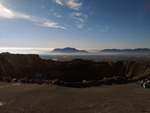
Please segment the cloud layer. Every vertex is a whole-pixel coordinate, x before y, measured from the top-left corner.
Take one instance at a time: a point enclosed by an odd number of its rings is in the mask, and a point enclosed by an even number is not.
[[[13,11],[7,8],[1,4],[0,5],[0,18],[6,19],[4,18],[11,19],[15,19],[15,18],[27,20],[35,23],[35,25],[38,25],[46,27],[58,28],[65,29],[65,27],[57,25],[59,24],[48,19],[41,17],[27,15],[22,13]]]

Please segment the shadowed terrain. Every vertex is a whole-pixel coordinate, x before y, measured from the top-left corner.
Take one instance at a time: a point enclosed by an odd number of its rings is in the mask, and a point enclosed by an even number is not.
[[[150,93],[149,89],[145,89],[134,83],[122,85],[118,85],[106,86],[104,85],[100,87],[82,88],[83,89],[77,88],[68,88],[50,84],[51,85],[41,84],[43,85],[33,84],[23,84],[6,83],[0,82],[0,103],[3,103],[3,105],[0,105],[0,113],[149,113],[150,111],[150,103],[149,105],[150,99]]]
[[[71,82],[81,82],[84,80],[88,81],[95,80],[99,80],[108,79],[108,78],[121,80],[122,79],[126,81],[131,80],[135,81],[150,76],[150,61],[126,61],[106,62],[97,62],[78,59],[77,59],[70,61],[60,61],[46,60],[42,59],[37,55],[29,55],[17,54],[3,53],[1,54],[0,55],[0,75],[1,79],[8,77],[20,79],[22,78],[31,79],[48,80],[52,80],[56,79],[60,81]]]

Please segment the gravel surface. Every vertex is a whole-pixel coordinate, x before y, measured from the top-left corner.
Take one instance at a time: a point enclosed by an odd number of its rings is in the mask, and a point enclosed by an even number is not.
[[[0,82],[0,113],[150,113],[150,89],[145,89],[134,83],[133,84],[117,85],[106,86],[106,85],[101,86],[97,87],[83,88],[70,88],[49,84],[44,84],[40,85],[36,84],[32,84],[12,83],[8,83]]]

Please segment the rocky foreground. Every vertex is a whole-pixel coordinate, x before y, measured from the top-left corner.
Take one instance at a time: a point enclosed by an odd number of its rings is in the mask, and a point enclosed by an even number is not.
[[[127,61],[105,62],[101,62],[87,61],[79,59],[77,59],[70,61],[60,61],[46,60],[42,59],[37,55],[27,55],[19,54],[1,53],[0,56],[0,81],[5,81],[9,82],[13,81],[16,82],[19,80],[23,83],[37,83],[41,84],[45,82],[46,83],[53,83],[59,85],[70,87],[84,87],[95,86],[99,86],[103,84],[109,85],[114,84],[123,84],[141,81],[142,82],[139,82],[140,85],[146,88],[150,87],[150,61]]]

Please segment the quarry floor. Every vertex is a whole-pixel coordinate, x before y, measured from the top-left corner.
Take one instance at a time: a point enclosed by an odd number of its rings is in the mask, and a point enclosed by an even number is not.
[[[145,89],[141,87],[135,83],[120,85],[115,85],[107,86],[105,85],[97,87],[83,88],[69,88],[55,85],[51,84],[41,84],[43,85],[36,84],[32,84],[12,83],[8,83],[0,82],[0,113],[150,113],[150,89]]]

